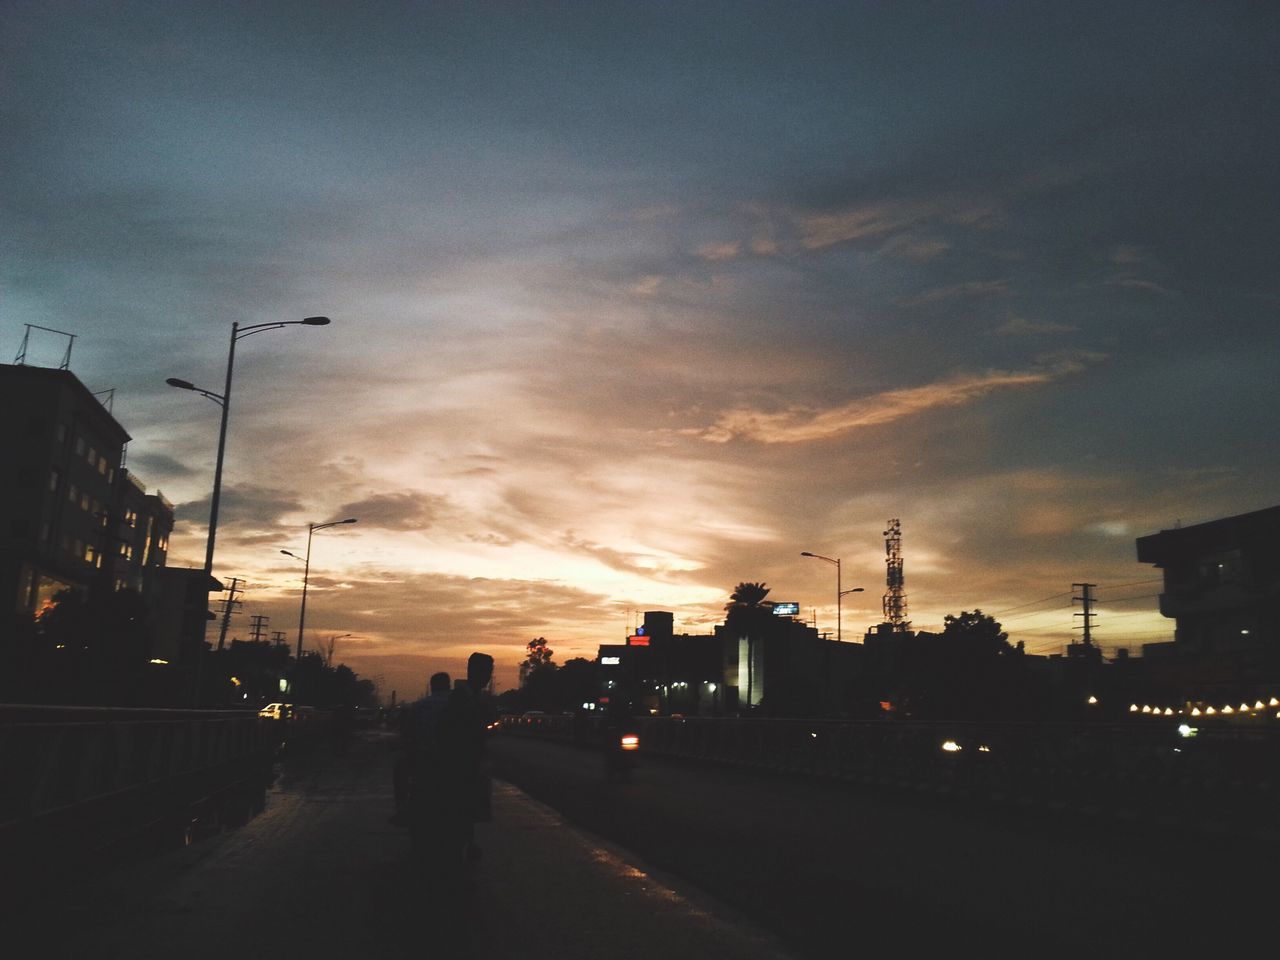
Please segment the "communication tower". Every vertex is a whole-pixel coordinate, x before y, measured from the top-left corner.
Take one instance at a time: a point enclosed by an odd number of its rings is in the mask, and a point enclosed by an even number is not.
[[[899,518],[889,519],[887,528],[884,532],[886,553],[886,591],[882,597],[884,621],[892,632],[905,632],[911,627],[907,618],[907,600],[904,588],[903,558],[901,552],[901,526]]]

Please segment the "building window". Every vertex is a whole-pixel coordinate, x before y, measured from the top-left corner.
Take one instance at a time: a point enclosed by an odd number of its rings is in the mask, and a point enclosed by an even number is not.
[[[85,454],[86,446],[83,437],[77,436],[75,443],[75,452],[77,456],[82,456]]]
[[[137,523],[137,514],[136,510],[130,508],[125,510],[124,519],[124,523],[131,528],[135,528]]]
[[[68,430],[67,425],[63,423],[58,423],[55,431],[57,442],[62,443],[66,442],[68,435]]]
[[[72,482],[68,487],[68,499],[73,503],[78,502],[79,494],[77,486]]]
[[[87,451],[87,460],[90,465],[94,465],[96,463],[97,457],[96,449],[92,446],[88,446]]]
[[[61,477],[61,470],[57,467],[53,467],[50,472],[49,485],[49,490],[56,493],[58,489]]]
[[[1244,570],[1244,564],[1242,551],[1237,549],[1204,558],[1201,562],[1200,569],[1200,580],[1207,585],[1215,585],[1241,582]]]
[[[98,463],[98,471],[101,475],[106,476],[108,465],[108,460],[104,456],[99,458]]]

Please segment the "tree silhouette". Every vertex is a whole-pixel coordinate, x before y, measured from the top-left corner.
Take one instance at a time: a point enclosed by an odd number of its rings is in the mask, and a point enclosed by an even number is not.
[[[983,614],[979,608],[971,612],[963,611],[958,615],[948,615],[944,617],[943,639],[956,644],[966,656],[979,657],[1010,653],[1015,650],[1008,642],[1008,636],[994,617]]]
[[[762,582],[740,582],[730,595],[730,601],[726,606],[726,610],[741,609],[759,609],[766,605],[765,598],[771,590]]]
[[[545,667],[554,666],[553,659],[554,651],[549,647],[546,639],[542,637],[537,637],[527,643],[527,653],[524,663],[529,673]]]

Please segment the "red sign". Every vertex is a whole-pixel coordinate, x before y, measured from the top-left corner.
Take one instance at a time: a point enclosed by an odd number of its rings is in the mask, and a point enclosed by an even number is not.
[[[627,645],[630,646],[648,646],[650,639],[648,636],[640,634],[628,636]]]

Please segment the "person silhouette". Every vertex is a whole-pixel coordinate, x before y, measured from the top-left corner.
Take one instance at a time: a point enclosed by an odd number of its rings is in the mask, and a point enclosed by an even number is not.
[[[437,747],[436,736],[438,720],[450,698],[451,676],[446,672],[437,672],[430,677],[428,695],[415,702],[402,715],[400,729],[402,750],[393,767],[393,779],[395,811],[389,821],[396,826],[409,826],[411,822],[410,804],[413,791],[426,789],[436,762]]]
[[[480,849],[475,840],[474,823],[492,821],[491,783],[485,753],[487,735],[496,715],[485,693],[492,678],[494,659],[486,653],[474,652],[468,659],[466,682],[455,688],[440,716],[439,733],[442,753],[446,758],[449,778],[455,791],[454,808],[465,823],[466,855],[472,860],[480,858]]]

